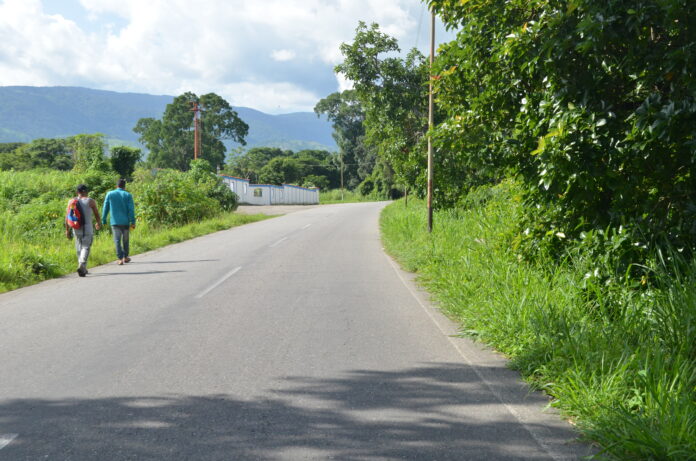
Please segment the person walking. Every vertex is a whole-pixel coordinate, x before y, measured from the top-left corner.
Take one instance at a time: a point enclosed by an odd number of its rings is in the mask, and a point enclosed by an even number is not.
[[[135,214],[134,203],[132,195],[125,190],[126,184],[126,179],[120,178],[117,184],[117,188],[107,193],[104,201],[102,213],[102,223],[106,225],[107,215],[110,215],[110,221],[118,260],[117,264],[122,265],[131,261],[129,257],[129,230],[135,229]]]
[[[74,238],[78,262],[78,267],[77,272],[80,277],[85,277],[88,272],[87,267],[87,263],[94,235],[94,227],[98,230],[101,229],[99,212],[95,200],[88,196],[88,187],[84,184],[77,185],[77,200],[80,207],[80,211],[83,216],[83,223],[79,229],[72,229],[66,224],[66,238]],[[70,202],[69,204],[66,213],[70,212]],[[96,218],[94,226],[93,218]]]

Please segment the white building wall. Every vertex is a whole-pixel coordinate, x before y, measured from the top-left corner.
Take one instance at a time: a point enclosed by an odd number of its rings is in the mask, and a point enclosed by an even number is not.
[[[221,175],[222,179],[239,198],[239,204],[261,205],[282,204],[319,204],[319,189],[314,188],[310,189],[292,185],[274,186],[276,185],[263,185],[251,184],[248,179],[234,177],[225,175]]]

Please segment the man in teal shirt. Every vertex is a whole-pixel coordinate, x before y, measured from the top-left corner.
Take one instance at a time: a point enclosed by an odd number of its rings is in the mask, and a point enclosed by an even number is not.
[[[129,253],[129,229],[135,229],[135,215],[133,198],[131,194],[125,190],[126,183],[126,179],[119,179],[116,189],[107,193],[104,201],[102,215],[102,222],[105,226],[107,217],[110,213],[110,221],[119,265],[130,262]]]

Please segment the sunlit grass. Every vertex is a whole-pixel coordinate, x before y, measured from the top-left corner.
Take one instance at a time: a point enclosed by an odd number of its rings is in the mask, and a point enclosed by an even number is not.
[[[346,189],[343,192],[339,189],[332,189],[334,190],[320,191],[320,204],[352,203],[358,202],[377,201],[384,200],[371,196],[364,196],[357,192]]]
[[[106,192],[114,188],[116,176],[108,172],[66,172],[46,169],[23,171],[0,171],[0,293],[75,271],[77,265],[74,243],[65,237],[63,221],[68,198],[74,197],[76,186],[81,183],[89,184],[90,194],[100,205]],[[223,213],[217,216],[177,227],[154,226],[140,219],[132,238],[131,253],[136,254],[209,233],[268,218],[263,215],[245,215],[230,213]],[[116,260],[110,231],[103,231],[97,233],[92,247],[89,262],[90,267]],[[171,214],[177,210],[172,207]],[[137,182],[133,184],[137,190]]]
[[[18,238],[18,232],[3,234],[0,238],[3,250],[0,254],[0,292],[4,292],[51,278],[61,276],[75,271],[77,266],[76,255],[73,241],[66,238],[59,224],[54,234],[49,236],[44,235],[30,239]],[[152,228],[145,223],[140,224],[132,233],[131,242],[131,255],[137,254],[210,233],[269,218],[269,216],[259,214],[251,215],[225,213],[213,218],[175,228]],[[88,266],[92,267],[114,261],[116,257],[111,233],[107,230],[97,232],[91,251]],[[2,213],[0,214],[0,231],[3,227]]]
[[[696,265],[678,264],[688,270],[675,271],[674,260],[656,258],[654,272],[661,281],[658,289],[615,288],[612,297],[590,296],[584,288],[585,268],[597,261],[584,261],[582,253],[564,261],[538,261],[532,264],[519,259],[509,244],[521,209],[520,195],[512,182],[490,189],[486,199],[470,208],[435,212],[433,234],[427,233],[425,203],[411,199],[407,208],[401,200],[387,207],[382,214],[381,225],[385,248],[406,268],[419,274],[419,278],[445,312],[460,323],[463,332],[493,346],[510,357],[512,366],[521,371],[533,386],[543,389],[555,398],[554,404],[576,423],[585,436],[599,443],[609,456],[619,459],[653,459],[696,460]]]

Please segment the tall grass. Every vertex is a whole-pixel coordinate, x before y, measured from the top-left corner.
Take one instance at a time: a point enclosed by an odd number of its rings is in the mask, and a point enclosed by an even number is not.
[[[29,239],[31,240],[1,237],[3,250],[0,254],[0,293],[76,271],[77,263],[73,241],[65,238],[64,232],[58,230],[56,235]],[[153,228],[146,223],[141,224],[132,232],[131,243],[131,255],[137,254],[221,230],[269,218],[265,215],[246,215],[227,212],[206,220],[177,227],[163,227]],[[112,237],[108,229],[96,233],[91,250],[88,266],[92,267],[116,260]],[[0,216],[0,229],[3,224]]]
[[[320,203],[323,204],[348,203],[372,201],[377,201],[384,200],[376,196],[370,195],[366,196],[361,194],[358,192],[345,189],[343,192],[339,189],[332,189],[334,190],[320,191]]]
[[[463,332],[493,346],[510,357],[512,366],[519,370],[533,385],[548,392],[565,415],[576,423],[584,435],[602,446],[605,454],[616,459],[659,459],[696,460],[696,264],[676,263],[674,255],[661,258],[657,255],[652,270],[659,281],[654,288],[612,287],[611,292],[589,284],[587,268],[598,263],[582,251],[562,262],[547,260],[530,263],[518,257],[510,244],[521,209],[520,195],[514,182],[478,191],[463,209],[435,212],[433,234],[427,234],[425,204],[411,200],[407,208],[401,200],[386,208],[380,220],[385,248],[408,269],[416,272],[443,309],[461,324]]]
[[[75,186],[83,181],[92,187],[91,195],[101,204],[104,194],[115,185],[115,178],[107,174],[47,171],[0,172],[0,293],[72,272],[76,269],[77,265],[74,243],[66,239],[63,221],[67,200],[74,195]],[[135,254],[216,231],[268,218],[262,215],[239,215],[232,213],[221,213],[217,216],[180,226],[157,226],[140,219],[132,239],[131,253]],[[90,253],[89,266],[103,264],[116,259],[110,232],[104,230],[97,233]]]

